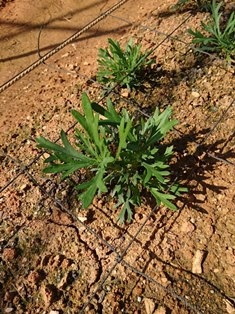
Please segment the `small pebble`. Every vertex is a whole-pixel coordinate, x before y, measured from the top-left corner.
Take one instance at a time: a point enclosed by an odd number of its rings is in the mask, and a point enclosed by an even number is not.
[[[156,314],[166,314],[166,308],[162,306],[159,306],[155,312],[153,313]]]
[[[180,228],[180,232],[181,231],[184,233],[191,233],[196,229],[194,225],[189,221],[184,221],[181,226]]]
[[[67,52],[61,56],[61,58],[65,58],[69,56],[69,53]]]
[[[15,309],[8,307],[10,308],[6,308],[5,310],[5,313],[10,313]]]
[[[195,253],[193,260],[192,268],[192,272],[195,274],[201,274],[202,272],[202,263],[204,259],[206,252],[202,250],[197,250]]]
[[[194,92],[193,90],[192,95],[193,97],[198,98],[200,97],[200,94],[198,92]]]
[[[153,314],[155,309],[155,303],[152,299],[146,298],[143,299],[145,306],[146,314]]]
[[[21,185],[19,189],[22,191],[26,189],[28,185],[29,184],[24,184],[22,185]]]
[[[122,97],[127,98],[129,97],[130,91],[129,93],[128,89],[124,89],[123,91],[122,89],[121,95]]]
[[[82,222],[83,222],[87,221],[87,217],[79,216],[77,217],[79,221],[80,220]]]

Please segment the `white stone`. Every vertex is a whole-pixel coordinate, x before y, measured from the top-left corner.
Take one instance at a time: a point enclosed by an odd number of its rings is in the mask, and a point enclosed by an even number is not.
[[[199,250],[197,250],[194,256],[192,266],[192,272],[195,274],[201,274],[202,272],[202,263],[205,256],[205,251]]]
[[[200,94],[197,92],[193,91],[192,94],[193,97],[198,98],[200,97]]]

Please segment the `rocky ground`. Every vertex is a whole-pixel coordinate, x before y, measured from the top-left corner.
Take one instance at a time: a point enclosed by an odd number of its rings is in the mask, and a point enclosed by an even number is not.
[[[234,281],[235,249],[234,218],[235,204],[235,150],[234,66],[215,56],[198,55],[193,49],[186,29],[200,25],[200,20],[208,20],[208,13],[194,11],[173,12],[171,8],[175,1],[141,1],[137,4],[132,0],[74,43],[57,54],[0,95],[0,158],[1,162],[0,233],[1,254],[0,263],[0,306],[2,313],[81,313],[118,313],[235,313],[234,307],[235,289]],[[170,104],[179,123],[165,141],[175,147],[175,154],[171,164],[172,172],[190,191],[177,202],[179,210],[175,212],[162,208],[156,210],[153,201],[145,198],[141,207],[135,209],[133,222],[124,226],[117,223],[118,210],[114,206],[116,201],[105,195],[101,198],[96,198],[88,210],[83,209],[77,200],[71,179],[61,182],[58,176],[47,176],[42,173],[44,157],[36,147],[35,138],[40,135],[56,140],[61,129],[67,130],[74,122],[69,111],[73,108],[80,110],[81,93],[86,91],[92,99],[97,100],[103,96],[102,87],[96,82],[97,58],[98,47],[106,47],[108,37],[117,38],[124,44],[132,37],[146,48],[155,48],[152,56],[156,61],[145,81],[143,89],[129,93],[123,90],[110,96],[118,105],[127,107],[130,112],[149,114],[158,106],[163,109]],[[116,1],[83,1],[77,9],[77,1],[57,2],[45,0],[34,6],[30,1],[15,0],[1,9],[1,42],[0,55],[1,85],[38,57],[37,39],[41,28],[40,47],[44,53],[102,12],[113,5]],[[234,9],[232,2],[226,2],[226,10]],[[5,187],[18,173],[22,173],[10,185]],[[122,263],[116,258],[125,251]],[[74,182],[79,180],[79,175],[73,177]],[[142,232],[135,236],[140,227]],[[24,165],[31,165],[24,170]]]

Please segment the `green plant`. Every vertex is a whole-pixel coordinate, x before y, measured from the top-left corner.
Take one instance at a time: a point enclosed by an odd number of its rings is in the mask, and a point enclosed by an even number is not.
[[[148,60],[148,57],[151,52],[149,51],[141,52],[141,45],[134,44],[132,39],[128,42],[124,51],[118,42],[108,38],[109,47],[104,49],[100,48],[98,55],[98,65],[97,79],[99,82],[108,86],[112,86],[118,83],[122,87],[124,86],[130,89],[138,87],[141,83],[143,75],[145,68],[154,62],[152,59]]]
[[[203,34],[198,30],[194,31],[191,28],[187,31],[194,37],[191,43],[198,44],[201,51],[222,53],[226,58],[229,62],[234,61],[235,53],[235,12],[232,12],[224,28],[221,27],[221,21],[222,13],[219,13],[222,3],[218,3],[214,0],[211,5],[212,19],[212,23],[204,24],[206,23],[201,22],[202,27],[209,35],[207,36]]]
[[[107,99],[107,110],[96,103],[91,103],[87,95],[83,93],[82,100],[84,115],[73,109],[72,114],[80,125],[81,129],[75,129],[76,149],[71,145],[64,131],[61,131],[61,138],[63,145],[56,144],[42,137],[37,138],[38,145],[50,152],[51,156],[44,161],[50,165],[44,169],[44,173],[62,173],[62,179],[66,178],[79,169],[84,168],[87,172],[87,180],[77,185],[76,190],[81,191],[79,198],[86,209],[91,204],[96,194],[100,195],[109,191],[113,197],[117,198],[117,207],[122,206],[118,219],[122,224],[126,218],[131,222],[132,216],[132,206],[141,204],[141,194],[144,190],[150,192],[156,200],[158,206],[162,203],[172,210],[176,210],[175,206],[171,201],[181,192],[186,190],[175,184],[170,185],[169,180],[168,161],[172,154],[172,146],[165,148],[160,142],[166,134],[178,121],[169,119],[172,110],[168,108],[161,113],[156,109],[155,113],[146,121],[142,119],[136,122],[128,113],[124,108],[120,114],[114,108],[111,101]]]

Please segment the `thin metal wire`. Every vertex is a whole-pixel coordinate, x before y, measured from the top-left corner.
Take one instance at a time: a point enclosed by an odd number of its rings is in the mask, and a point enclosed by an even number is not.
[[[203,313],[197,307],[192,304],[185,298],[181,296],[171,289],[165,287],[158,282],[154,279],[139,271],[128,263],[123,259],[132,245],[135,240],[141,232],[146,224],[149,220],[150,218],[155,212],[159,207],[155,206],[148,215],[143,223],[137,231],[124,250],[116,259],[116,261],[112,266],[104,277],[101,281],[98,286],[93,292],[90,296],[88,300],[83,306],[80,312],[78,313],[83,314],[86,308],[91,302],[92,300],[96,295],[102,288],[104,284],[118,264],[122,263],[136,273],[142,276],[147,279],[151,282],[157,284],[157,286],[164,290],[174,298],[182,302],[186,307],[190,308],[193,312],[201,314]]]
[[[0,93],[7,89],[8,88],[33,70],[48,59],[61,50],[66,46],[76,40],[78,37],[91,28],[107,17],[109,14],[113,12],[119,8],[129,0],[121,0],[112,7],[100,15],[74,34],[68,38],[60,44],[58,46],[47,53],[42,57],[23,70],[12,78],[2,85],[0,87]]]
[[[204,51],[199,48],[196,47],[190,42],[183,41],[183,40],[179,38],[174,36],[170,36],[169,38],[175,41],[177,41],[183,43],[189,49],[183,54],[185,55],[190,51],[198,52],[207,56],[212,60],[223,61],[223,59],[222,59],[214,53],[209,53],[211,52]],[[147,26],[145,25],[139,24],[140,28],[145,29],[143,30],[148,30],[154,33],[162,35],[167,35],[167,34],[152,27]],[[114,18],[125,22],[129,24],[134,24],[130,21],[127,21],[129,20],[113,15],[109,15]],[[215,65],[219,68],[224,70],[228,73],[229,73],[233,74],[234,72],[226,68],[226,69],[220,65]]]
[[[143,273],[132,266],[123,259],[127,252],[142,230],[150,218],[159,207],[156,205],[151,211],[143,223],[137,231],[121,254],[117,252],[116,248],[103,238],[90,227],[87,225],[63,205],[60,200],[54,197],[44,189],[40,183],[38,183],[36,179],[27,171],[25,171],[25,175],[27,175],[30,180],[37,186],[38,186],[42,193],[52,200],[58,207],[64,211],[76,221],[84,227],[85,227],[88,232],[95,236],[95,238],[101,242],[113,252],[116,254],[116,261],[113,265],[109,270],[97,287],[88,300],[83,306],[80,312],[78,312],[82,314],[95,296],[98,291],[102,288],[104,284],[118,264],[123,262],[125,266],[131,269],[131,270],[147,279],[151,282],[156,284],[162,289],[172,296],[172,297],[177,299],[182,302],[185,306],[189,308],[195,312],[201,314],[202,312],[185,298],[181,296],[171,289],[165,287],[158,282],[154,279]],[[19,161],[14,160],[24,168],[26,167]]]
[[[170,295],[182,302],[186,307],[190,309],[194,312],[199,314],[203,314],[203,312],[198,307],[191,304],[187,299],[182,297],[176,293],[173,289],[165,287],[154,279],[143,272],[140,271],[128,263],[124,260],[123,259],[122,264],[123,264],[137,274],[145,278],[146,279],[150,282],[154,283],[155,285],[159,287],[163,290],[169,293],[169,291],[171,291]]]
[[[230,166],[231,166],[235,167],[235,163],[232,162],[219,157],[215,156],[212,154],[207,152],[207,154],[209,157],[222,162]]]
[[[127,264],[127,263],[123,258],[126,254],[132,244],[140,233],[144,226],[148,221],[149,219],[158,208],[157,206],[153,208],[153,209],[148,216],[143,224],[138,230],[136,234],[131,238],[131,240],[125,250],[121,254],[117,252],[116,248],[109,243],[109,242],[104,239],[91,228],[85,224],[81,221],[74,215],[64,207],[60,201],[49,194],[46,190],[42,189],[41,185],[34,179],[32,175],[27,172],[26,174],[29,176],[30,180],[34,182],[43,192],[45,194],[49,197],[63,210],[67,212],[67,214],[72,216],[74,220],[79,222],[81,224],[92,234],[112,251],[117,255],[116,260],[125,264]],[[198,308],[193,305],[189,302],[183,297],[174,292],[174,290],[167,288],[169,289],[167,289],[155,280],[152,278],[141,272],[132,266],[130,266],[134,272],[141,275],[147,279],[161,287],[165,288],[165,290],[180,301],[184,303],[185,305],[191,309],[196,312],[201,313]],[[225,295],[221,293],[219,289],[217,289],[217,291],[220,295],[229,300],[229,298]],[[194,169],[190,169],[192,170],[187,174],[189,178],[194,171]],[[101,289],[102,287],[102,283],[101,283],[98,290],[97,291]],[[16,160],[14,162],[21,163],[20,161]],[[113,271],[111,270],[110,274]],[[205,279],[203,278],[198,278],[201,279]],[[175,178],[176,182],[177,178]]]
[[[233,106],[235,102],[235,99],[233,99],[231,103],[230,103],[226,109],[222,114],[220,117],[204,138],[203,138],[201,142],[199,142],[198,146],[201,145],[206,142],[208,138],[209,138],[214,131],[224,118],[224,117],[227,113]]]
[[[147,25],[138,24],[138,27],[142,28],[144,30],[150,30],[150,31],[155,33],[161,35],[167,36],[168,34],[164,32],[160,31],[159,31],[156,29],[151,27],[145,26]],[[134,23],[128,20],[121,17],[119,17],[111,14],[108,16],[110,16],[115,19],[120,20],[127,23],[128,24],[129,24],[133,25]],[[186,45],[188,44],[188,43],[182,40],[177,37],[173,36],[169,36],[169,38],[173,40],[178,41]]]
[[[115,267],[122,261],[127,267],[131,265],[127,265],[123,258],[126,254],[128,250],[151,216],[157,208],[157,207],[154,208],[139,229],[135,235],[131,240],[125,250],[120,255],[116,250],[116,249],[100,236],[92,229],[81,221],[74,215],[63,206],[61,202],[57,199],[48,194],[48,192],[35,180],[33,176],[26,171],[25,173],[30,179],[30,180],[40,188],[42,192],[52,199],[59,207],[73,217],[73,219],[81,224],[92,234],[100,241],[108,247],[112,251],[118,256],[116,262],[103,279],[96,291],[92,295],[89,300],[84,306],[83,309],[85,310],[86,307],[90,302],[95,295],[102,287],[102,286],[109,276]],[[171,289],[167,289],[164,287],[168,293],[182,302],[193,311],[198,313],[202,313],[200,310],[183,297],[177,294]],[[135,272],[141,275],[147,279],[161,287],[161,284],[152,278],[141,272],[131,266],[130,268]],[[18,159],[13,161],[19,163]],[[85,312],[82,309],[81,313]],[[20,165],[24,168],[26,166]]]
[[[113,270],[119,263],[123,263],[133,271],[144,277],[152,282],[161,286],[159,283],[152,278],[141,272],[135,268],[124,261],[123,258],[138,235],[142,230],[149,219],[149,217],[153,214],[157,207],[155,207],[138,230],[127,246],[121,254],[116,251],[116,249],[105,240],[101,237],[92,229],[81,221],[74,214],[73,218],[81,224],[92,234],[100,241],[104,244],[117,255],[117,259],[115,263],[111,268],[106,276],[104,277],[99,285],[99,289],[101,289],[103,285]],[[186,306],[199,313],[201,313],[196,307],[187,300],[174,292],[164,287],[170,295],[171,294],[174,298],[176,298],[185,304]],[[23,167],[20,174],[24,173],[29,176],[32,181],[39,186],[41,186],[34,178],[31,174],[28,173],[29,165]],[[62,205],[60,201],[52,197],[53,201],[70,215],[72,214]],[[213,127],[209,135],[212,133],[222,120],[223,119],[219,119],[218,123]],[[47,195],[47,191],[45,190],[42,192]],[[227,113],[227,109],[223,114]],[[71,129],[75,126],[73,126],[68,129]],[[204,141],[198,144],[201,145]],[[85,303],[83,308],[86,308]],[[207,136],[206,139],[207,140],[209,136]],[[92,300],[91,296],[89,300]],[[90,301],[86,304],[88,305]],[[36,157],[39,158],[41,157]],[[31,164],[32,166],[32,161]],[[52,196],[47,196],[50,197]],[[79,312],[82,313],[84,312]]]
[[[85,228],[99,240],[109,248],[109,249],[117,254],[117,261],[123,261],[123,258],[126,254],[130,247],[142,230],[144,226],[147,222],[153,213],[156,211],[157,207],[155,207],[146,219],[144,223],[137,232],[132,238],[125,250],[123,251],[121,255],[119,254],[121,253],[117,253],[116,249],[105,240],[101,237],[94,231],[76,217],[77,216],[72,215],[73,219],[77,221],[82,224]],[[47,191],[43,189],[41,185],[34,179],[32,175],[27,172],[26,173],[34,183],[35,184],[40,187],[40,188],[43,192],[43,193],[48,195],[48,197],[52,198],[54,202],[64,210],[71,216],[71,212],[66,209],[61,203],[61,202],[50,195],[49,195]],[[11,158],[14,162],[18,163],[22,163],[21,162],[12,158]],[[189,173],[189,177],[193,171],[193,170]],[[102,285],[98,287],[100,290]],[[26,167],[21,165],[21,167],[26,168]],[[182,300],[179,297],[178,300]]]
[[[116,254],[116,262],[107,273],[106,275],[99,284],[97,288],[90,298],[88,302],[85,303],[82,309],[79,313],[84,313],[84,311],[96,294],[102,287],[103,285],[109,277],[112,272],[119,263],[121,263],[132,271],[148,280],[156,285],[181,302],[188,308],[194,312],[199,314],[204,313],[200,309],[200,307],[196,306],[191,303],[185,298],[176,293],[173,289],[167,288],[162,285],[157,281],[151,277],[137,269],[131,265],[123,259],[132,244],[136,239],[149,219],[158,208],[158,206],[155,206],[138,230],[129,243],[126,248],[121,254],[117,252],[116,248],[103,238],[91,228],[65,207],[61,202],[61,201],[53,196],[43,188],[41,184],[37,182],[37,181],[27,170],[25,173],[32,182],[37,186],[38,186],[42,193],[52,200],[58,207],[64,211],[80,224],[90,233],[95,236],[95,238],[106,246],[113,252]],[[18,160],[12,160],[23,167],[22,163]],[[189,175],[192,173],[190,171]]]
[[[119,263],[124,262],[123,257],[124,257],[131,246],[141,232],[145,225],[149,220],[153,213],[156,211],[157,207],[154,207],[154,208],[141,226],[136,233],[122,253],[122,254],[117,253],[116,249],[105,240],[101,237],[94,231],[76,217],[76,216],[72,215],[73,219],[77,221],[82,224],[85,228],[99,240],[104,244],[117,255],[116,263],[113,266],[102,280],[97,288],[90,297],[89,299],[84,305],[80,313],[84,313],[85,308],[89,305],[91,301],[99,290],[102,289],[103,285],[114,269]],[[188,307],[195,312],[199,313],[203,313],[196,308],[196,307],[191,304],[184,298],[177,294],[172,290],[170,289],[166,289],[168,293],[182,302]],[[71,215],[71,213],[62,205],[60,201],[48,195],[47,191],[43,190],[44,195],[46,193],[49,197],[53,199],[54,202],[69,214]],[[39,185],[37,181],[30,175],[27,173],[32,181],[35,183],[33,184]],[[153,279],[154,278],[149,277],[151,282],[157,283],[159,287],[164,287]],[[136,272],[137,273],[139,273],[139,271],[132,267],[132,270]],[[226,110],[226,114],[227,112],[229,110]],[[144,274],[145,275],[144,277],[148,276]],[[40,185],[41,191],[42,189]],[[222,119],[219,120],[222,121]]]

